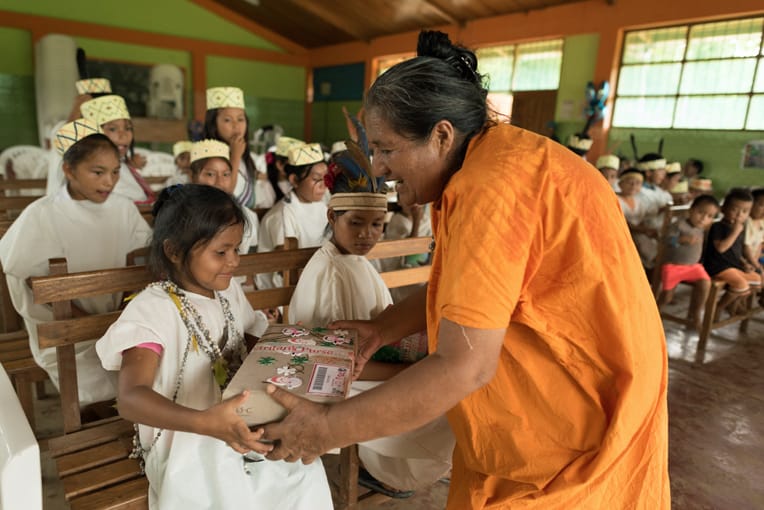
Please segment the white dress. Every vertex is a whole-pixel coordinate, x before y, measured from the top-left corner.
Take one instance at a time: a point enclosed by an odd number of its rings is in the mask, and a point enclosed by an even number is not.
[[[252,210],[247,207],[242,206],[242,210],[247,218],[248,226],[244,233],[239,251],[242,254],[247,254],[251,248],[255,248],[257,246],[258,240],[259,220],[257,214]]]
[[[310,260],[301,275],[289,306],[289,322],[293,324],[299,322],[307,326],[324,326],[332,320],[364,320],[373,318],[393,303],[390,294],[378,273],[365,257],[354,255],[342,255],[331,241],[326,241]],[[367,471],[378,480],[399,490],[410,490],[430,484],[449,473],[455,438],[444,415],[416,429],[405,433],[373,440],[359,444],[359,457]],[[384,383],[377,381],[357,381],[352,384],[350,395],[356,395]]]
[[[641,192],[634,196],[634,205],[633,209],[619,194],[618,199],[628,224],[633,227],[638,226],[645,223],[650,224],[648,219],[657,212],[657,203],[652,197],[646,198],[644,194]],[[657,239],[650,237],[643,233],[632,233],[632,237],[639,253],[643,266],[649,268],[653,266],[655,258],[657,254]]]
[[[245,472],[242,456],[218,439],[192,433],[164,430],[158,441],[144,457],[146,474],[149,481],[149,509],[158,510],[259,508],[268,509],[332,509],[332,501],[326,476],[320,460],[306,466],[300,462],[268,461],[248,463],[249,475]],[[163,290],[149,287],[130,302],[120,317],[95,345],[106,370],[120,370],[122,351],[145,342],[158,343],[164,348],[153,386],[155,391],[171,399],[175,389],[188,339],[188,333],[173,302]],[[213,376],[209,357],[201,351],[190,350],[183,371],[183,376],[176,403],[200,411],[221,402],[221,391]],[[239,284],[232,279],[231,286],[220,294],[228,299],[237,330],[260,336],[268,326],[264,314],[252,310]],[[226,324],[219,299],[186,292],[190,302],[199,313],[212,338],[221,339]],[[150,448],[159,429],[140,424],[139,429],[142,447]]]
[[[396,212],[391,218],[385,229],[384,240],[395,240],[408,238],[412,232],[413,224],[412,220],[401,212]],[[426,260],[428,254],[424,253],[419,256],[400,257],[384,259],[380,261],[382,271],[392,271],[413,266],[418,262],[414,259]],[[432,237],[431,215],[430,210],[430,204],[424,204],[422,212],[416,237]],[[391,294],[395,303],[399,302],[409,295],[415,290],[422,286],[419,284],[391,289]]]
[[[260,223],[258,243],[258,252],[269,252],[284,244],[284,237],[296,237],[300,248],[320,246],[328,237],[327,226],[327,205],[322,201],[306,203],[300,201],[294,191],[290,191],[289,195],[275,204],[266,214]],[[259,289],[278,287],[282,285],[281,277],[277,274],[259,274],[256,280]]]
[[[40,350],[38,344],[37,323],[54,320],[50,306],[34,304],[32,292],[26,281],[27,277],[48,275],[48,258],[66,257],[70,272],[125,267],[127,253],[146,245],[152,231],[132,202],[113,194],[102,204],[81,200],[72,200],[66,186],[62,186],[57,194],[41,198],[28,206],[0,241],[0,256],[14,307],[24,319],[30,342],[30,348],[37,363],[49,374],[54,385],[58,386],[58,373],[55,348]],[[91,341],[75,345],[78,373],[79,398],[82,404],[110,399],[116,395],[115,377],[102,370]],[[121,295],[91,297],[76,301],[76,305],[89,314],[104,313],[117,309],[121,301]]]

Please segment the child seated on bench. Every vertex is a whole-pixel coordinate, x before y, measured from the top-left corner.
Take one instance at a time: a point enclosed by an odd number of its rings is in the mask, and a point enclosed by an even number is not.
[[[365,135],[359,124],[360,146],[348,140],[348,151],[336,155],[327,180],[332,192],[327,214],[332,235],[311,258],[300,276],[289,307],[289,322],[322,327],[335,320],[364,320],[373,318],[394,302],[389,291],[376,270],[365,256],[375,245],[382,235],[387,204],[383,178],[371,178]],[[415,488],[431,484],[449,473],[455,440],[445,417],[441,416],[416,430],[359,444],[358,453],[364,469],[359,473],[359,483],[365,487],[394,498],[410,497]],[[403,339],[397,353],[390,353],[390,345],[377,352],[384,359],[394,358],[397,363],[369,361],[359,379],[352,385],[351,396],[370,389],[399,372],[426,354],[425,335],[416,335],[411,339]]]
[[[190,184],[163,189],[155,206],[155,229],[149,257],[149,267],[159,280],[137,295],[97,344],[98,353],[106,370],[119,370],[119,410],[121,417],[138,424],[134,452],[143,461],[149,482],[149,505],[150,509],[183,510],[190,508],[304,508],[332,510],[332,503],[328,483],[320,460],[305,466],[302,462],[266,461],[250,452],[267,454],[273,446],[260,441],[264,429],[251,431],[235,410],[246,400],[246,393],[221,402],[222,390],[242,363],[252,338],[261,335],[268,325],[265,316],[251,308],[241,287],[232,275],[240,260],[238,249],[246,224],[246,217],[232,195],[210,186]]]
[[[700,261],[703,250],[703,245],[705,232],[713,222],[720,209],[717,199],[710,195],[699,195],[693,202],[689,210],[688,216],[671,225],[665,240],[666,244],[666,252],[661,271],[662,292],[658,302],[661,306],[671,302],[676,286],[681,282],[691,282],[694,288],[691,301],[689,318],[696,330],[700,331],[702,323],[702,314],[711,286],[710,278]]]
[[[34,359],[49,374],[54,385],[58,386],[58,372],[55,348],[40,350],[38,343],[37,323],[54,320],[50,306],[34,304],[32,292],[27,282],[28,277],[48,275],[50,258],[67,258],[68,269],[73,272],[122,267],[126,266],[126,255],[132,250],[146,246],[151,230],[131,200],[112,193],[120,176],[119,150],[104,134],[97,134],[97,126],[83,118],[62,127],[57,133],[54,144],[59,153],[63,154],[63,171],[68,182],[55,193],[37,200],[25,209],[0,242],[0,255],[14,307],[24,319]],[[92,343],[77,343],[76,352],[79,397],[81,405],[112,399],[116,393],[116,378],[102,369]],[[72,308],[75,315],[105,313],[119,309],[122,295],[109,295],[77,300]]]
[[[762,286],[762,276],[744,259],[745,225],[753,204],[753,197],[748,190],[740,188],[732,188],[725,197],[721,209],[723,215],[722,219],[711,226],[703,255],[703,263],[706,270],[712,278],[727,283],[727,291],[718,303],[717,314],[726,309],[731,316],[737,315],[750,291],[751,286]]]

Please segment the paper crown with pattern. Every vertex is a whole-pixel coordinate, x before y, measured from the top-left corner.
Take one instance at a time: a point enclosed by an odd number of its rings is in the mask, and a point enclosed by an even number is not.
[[[592,147],[593,141],[591,138],[585,137],[579,134],[573,134],[568,137],[566,145],[571,148],[586,152]]]
[[[76,81],[75,85],[78,95],[89,94],[109,94],[112,92],[110,82],[108,79],[102,78],[90,78]]]
[[[320,144],[316,143],[308,144],[303,144],[294,146],[290,149],[288,155],[288,164],[294,166],[300,166],[318,163],[324,161],[324,155],[322,150]]]
[[[176,142],[173,146],[173,156],[176,158],[181,154],[185,152],[190,152],[192,148],[193,142],[186,140]]]
[[[712,183],[712,179],[694,178],[689,181],[689,189],[696,191],[710,192],[713,190]]]
[[[244,97],[242,89],[235,87],[213,87],[206,90],[206,98],[207,110],[222,108],[245,108]]]
[[[54,147],[59,154],[63,155],[72,145],[88,136],[95,134],[99,132],[95,124],[87,119],[81,118],[64,125],[57,130],[53,143]]]
[[[305,142],[291,137],[285,136],[280,136],[276,144],[275,154],[284,158],[288,158],[290,149],[305,144]]]
[[[333,143],[330,152],[331,156],[337,153],[342,151],[347,150],[347,146],[345,142],[346,141],[338,141]]]
[[[614,155],[603,155],[598,158],[595,165],[597,169],[610,168],[615,169],[619,169],[620,161],[618,157]]]
[[[689,183],[687,180],[683,180],[679,182],[668,191],[672,194],[678,194],[687,193],[689,190]]]
[[[366,210],[387,211],[387,201],[386,186],[382,177],[373,177],[368,141],[364,127],[356,117],[350,115],[346,112],[347,119],[354,125],[357,136],[357,141],[350,139],[344,142],[345,148],[332,155],[332,162],[325,177],[325,182],[332,193],[328,207],[336,211],[355,210]]]
[[[126,103],[122,97],[117,95],[106,95],[84,102],[80,107],[83,117],[91,121],[98,126],[99,132],[101,132],[101,126],[106,123],[114,120],[123,119],[130,119],[130,115],[127,109]]]
[[[680,173],[681,173],[682,170],[681,165],[679,162],[671,162],[673,163],[669,163],[666,167],[666,174],[669,175]]]
[[[662,158],[660,159],[656,159],[648,161],[638,162],[636,166],[639,169],[644,171],[661,169],[662,168],[666,168],[666,160]]]
[[[206,139],[192,144],[191,151],[191,162],[206,158],[219,157],[224,159],[230,162],[230,148],[226,143],[213,139]]]

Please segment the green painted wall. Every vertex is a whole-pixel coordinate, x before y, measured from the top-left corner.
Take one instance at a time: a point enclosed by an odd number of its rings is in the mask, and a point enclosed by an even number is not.
[[[13,145],[30,144],[37,145],[37,136],[31,34],[27,31],[9,28],[0,27],[0,47],[3,51],[0,61],[0,150]]]
[[[0,0],[0,9],[17,12],[132,29],[163,34],[180,36],[278,51],[284,51],[277,46],[187,0],[130,0],[126,3],[113,0],[74,0],[70,1],[50,0]]]
[[[342,106],[346,106],[351,115],[357,113],[360,109],[362,105],[362,101],[345,100],[340,101],[318,101],[313,103],[312,108],[311,126],[312,128],[312,141],[322,143],[329,147],[336,141],[347,139],[348,135],[346,122],[342,110]]]
[[[634,133],[640,154],[657,150],[660,138],[664,138],[663,153],[669,161],[685,161],[689,158],[695,158],[704,162],[703,176],[713,180],[714,193],[721,198],[729,188],[736,186],[764,186],[764,169],[741,169],[740,164],[744,145],[747,141],[764,139],[764,131],[672,130],[610,128],[609,145],[614,147],[618,144],[616,152],[633,159],[633,153],[629,139],[629,134]]]
[[[570,134],[580,131],[584,126],[586,118],[584,114],[585,102],[585,97],[584,93],[586,84],[594,79],[595,68],[599,43],[599,34],[584,34],[582,35],[572,36],[564,38],[563,56],[555,119],[557,126],[556,134],[560,140],[564,142]]]
[[[305,93],[306,71],[304,67],[251,61],[224,57],[210,56],[206,58],[207,74],[207,86],[235,86],[244,90],[246,109],[252,131],[263,125],[270,124],[282,125],[285,134],[299,138],[304,137]]]

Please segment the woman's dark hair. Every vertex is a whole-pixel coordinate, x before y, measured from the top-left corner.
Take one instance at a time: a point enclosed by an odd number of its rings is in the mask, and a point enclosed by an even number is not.
[[[703,162],[697,159],[695,159],[691,158],[687,160],[686,165],[690,165],[694,166],[697,170],[697,175],[699,175],[703,172],[704,166]]]
[[[217,117],[219,110],[218,108],[206,110],[204,125],[204,138],[211,138],[225,142],[218,132],[217,125]],[[250,184],[253,188],[253,198],[254,196],[254,184],[256,177],[256,171],[255,164],[251,156],[248,145],[247,145],[242,155],[242,159],[245,165]],[[249,119],[245,111],[246,128],[244,136],[245,140],[249,140]],[[233,170],[238,172],[238,168]]]
[[[200,173],[206,163],[210,158],[201,158],[190,163],[190,168],[192,176],[195,177]],[[220,158],[228,163],[229,168],[231,168],[231,164],[230,161],[224,158],[220,157]],[[213,157],[218,157],[217,155]]]
[[[287,157],[277,155],[273,152],[266,156],[267,160],[267,177],[273,188],[275,193],[275,200],[276,202],[283,198],[284,194],[279,185],[279,181],[280,173],[276,163],[280,163],[286,165],[288,161]]]
[[[98,133],[86,137],[78,141],[68,148],[63,155],[63,162],[74,168],[93,153],[100,150],[110,151],[114,152],[118,161],[120,159],[118,147],[105,135]]]
[[[751,191],[751,194],[754,201],[756,201],[761,198],[764,197],[764,188],[756,188]]]
[[[177,283],[180,275],[178,269],[165,253],[165,242],[167,242],[176,255],[180,258],[184,275],[189,276],[190,253],[194,248],[205,245],[224,229],[230,225],[242,224],[246,230],[248,223],[244,212],[233,197],[220,189],[205,185],[187,184],[167,187],[160,194],[153,207],[152,213],[154,220],[153,233],[148,261],[149,269],[156,278],[169,278]]]
[[[639,157],[639,162],[642,163],[660,160],[665,158],[660,154],[658,153],[645,153],[640,159]]]
[[[488,91],[483,82],[483,77],[477,73],[477,59],[474,53],[468,49],[452,44],[447,34],[435,31],[422,31],[418,36],[417,57],[395,65],[379,77],[372,85],[365,98],[365,111],[376,109],[397,133],[413,140],[426,140],[436,124],[442,120],[448,120],[464,138],[461,150],[460,163],[470,139],[483,130],[489,121],[489,112],[486,101]]]

